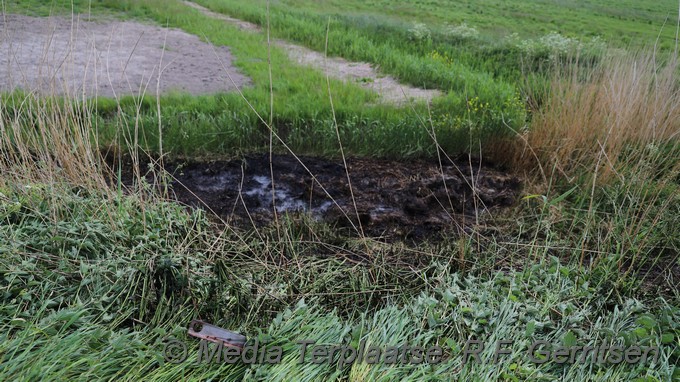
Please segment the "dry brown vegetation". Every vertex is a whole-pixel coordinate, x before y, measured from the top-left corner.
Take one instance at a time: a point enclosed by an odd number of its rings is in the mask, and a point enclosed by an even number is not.
[[[621,177],[623,168],[640,170],[645,163],[656,161],[656,157],[677,149],[680,130],[680,89],[677,78],[678,68],[677,59],[661,63],[656,62],[654,55],[648,52],[640,52],[636,54],[614,55],[606,57],[597,67],[585,69],[578,65],[556,71],[545,94],[541,94],[543,103],[534,113],[530,128],[520,138],[513,154],[515,167],[541,171],[545,180],[553,172],[570,180],[585,173],[591,174],[597,184],[605,184],[613,177]]]

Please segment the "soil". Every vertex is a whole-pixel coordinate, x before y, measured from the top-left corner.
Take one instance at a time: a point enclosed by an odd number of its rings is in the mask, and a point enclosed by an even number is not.
[[[342,160],[331,160],[315,157],[295,157],[291,155],[274,155],[272,159],[274,200],[273,201],[269,154],[249,155],[240,160],[187,161],[166,164],[166,170],[173,175],[172,193],[177,200],[193,207],[202,207],[212,211],[227,223],[245,228],[264,225],[275,220],[275,209],[279,218],[286,214],[297,216],[304,215],[357,235],[362,229],[365,235],[378,238],[420,240],[434,238],[440,234],[460,233],[475,223],[475,215],[485,217],[493,210],[514,205],[520,190],[520,181],[515,177],[474,160],[461,159],[444,163],[441,169],[436,161],[414,161],[406,162],[365,158],[348,158],[346,169]],[[131,184],[131,166],[129,161],[124,164],[128,174],[123,182]],[[347,172],[349,172],[352,188],[350,192]]]
[[[0,20],[0,91],[7,91],[18,87],[30,91],[36,90],[42,93],[113,97],[118,95],[147,93],[154,94],[175,90],[196,94],[232,91],[250,84],[250,80],[231,65],[232,57],[228,47],[214,47],[183,31],[133,22],[108,20],[84,21],[77,14],[75,19],[60,17],[41,18],[18,15],[4,15]]]
[[[274,40],[274,43],[288,53],[290,59],[301,65],[308,66],[321,71],[328,76],[338,79],[353,82],[364,88],[377,92],[381,97],[383,102],[395,104],[407,103],[410,99],[428,101],[442,94],[440,91],[417,88],[400,83],[393,77],[381,74],[369,63],[349,61],[338,57],[327,57],[322,53],[314,51],[305,47],[280,40]],[[258,25],[217,13],[199,5],[185,0],[183,4],[198,10],[208,16],[225,21],[247,31],[256,32],[262,32]]]

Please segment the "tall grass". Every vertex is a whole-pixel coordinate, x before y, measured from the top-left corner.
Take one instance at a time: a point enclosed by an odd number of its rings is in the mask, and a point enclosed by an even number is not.
[[[101,158],[97,150],[97,127],[94,123],[92,103],[39,97],[31,93],[16,92],[4,98],[7,102],[0,103],[0,170],[4,175],[0,181],[15,185],[28,181],[36,181],[49,184],[57,180],[71,182],[94,188],[105,189],[106,183],[98,170]]]
[[[540,209],[544,235],[569,235],[578,248],[572,255],[582,264],[592,267],[607,264],[617,279],[617,285],[625,284],[627,275],[632,273],[645,278],[651,275],[656,282],[673,283],[680,256],[680,243],[676,234],[680,229],[679,210],[680,198],[680,84],[677,77],[678,65],[676,57],[659,62],[651,51],[607,56],[599,65],[588,69],[575,65],[555,72],[547,88],[533,98],[541,101],[540,107],[533,112],[531,125],[517,136],[507,158],[518,171],[525,171],[536,179],[534,192],[553,197],[571,202],[571,206],[542,202]]]
[[[545,93],[539,96],[543,101],[541,108],[533,113],[531,125],[522,140],[534,151],[520,150],[516,153],[516,166],[523,168],[536,168],[537,163],[545,169],[555,168],[557,173],[570,179],[585,173],[598,184],[605,184],[613,178],[635,173],[644,176],[653,175],[643,167],[654,164],[666,166],[664,173],[671,178],[678,169],[678,163],[671,163],[667,160],[677,153],[680,136],[680,87],[678,81],[678,62],[676,57],[661,63],[655,60],[655,55],[646,50],[635,53],[609,56],[596,67],[588,69],[575,65],[556,70]]]

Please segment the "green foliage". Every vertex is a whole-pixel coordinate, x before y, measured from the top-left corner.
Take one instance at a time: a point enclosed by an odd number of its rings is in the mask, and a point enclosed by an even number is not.
[[[185,241],[199,237],[206,222],[200,215],[187,216],[178,205],[167,203],[144,204],[134,198],[126,197],[105,201],[102,196],[90,194],[82,190],[66,192],[45,186],[25,186],[23,190],[8,191],[0,202],[0,255],[0,273],[4,292],[1,317],[3,321],[28,320],[43,311],[47,313],[73,307],[88,307],[88,313],[97,316],[104,322],[121,322],[133,316],[141,320],[152,318],[160,299],[186,292],[187,279],[173,271],[188,266],[202,268],[200,256],[185,257],[184,253],[192,250],[191,245],[179,245]],[[53,198],[56,194],[62,195],[58,204]],[[109,202],[114,208],[105,208]],[[207,281],[192,280],[200,284]]]
[[[92,212],[101,206],[102,196],[62,190],[63,204],[45,204],[44,186],[22,191],[3,190],[1,237],[2,267],[0,378],[7,380],[54,379],[82,380],[119,378],[152,380],[224,378],[228,380],[437,380],[453,374],[461,378],[480,380],[560,379],[629,380],[637,378],[670,379],[680,358],[678,344],[680,311],[676,305],[657,298],[644,303],[631,298],[613,299],[604,285],[591,282],[589,271],[548,258],[521,270],[482,275],[462,275],[433,257],[428,282],[373,311],[370,301],[355,300],[356,314],[346,316],[337,300],[349,287],[338,283],[339,278],[361,279],[358,266],[348,273],[346,264],[302,254],[291,260],[309,265],[284,270],[285,279],[276,280],[273,267],[262,280],[252,276],[264,264],[251,258],[229,237],[219,252],[228,265],[212,267],[213,261],[205,255],[216,242],[204,230],[205,222],[170,205],[156,202],[142,206],[138,199],[126,197],[115,202],[110,215]],[[242,332],[269,346],[282,346],[282,362],[272,365],[196,365],[196,340],[186,336],[184,326],[196,315]],[[298,363],[301,339],[322,345],[359,346],[359,342],[381,347],[407,344],[425,347],[442,346],[448,359],[438,366],[353,363]],[[659,362],[655,365],[531,362],[526,349],[537,340],[568,346],[597,346],[607,343],[659,346]],[[243,282],[246,289],[292,301],[286,305],[271,305],[247,292],[238,298],[247,312],[245,316],[231,305],[235,290],[224,287]],[[189,359],[181,366],[163,361],[163,348],[168,338],[176,338],[188,344]],[[469,339],[480,339],[485,345],[480,362],[463,362],[463,348]],[[65,238],[69,235],[49,219],[54,214],[74,231],[88,228],[69,239],[46,245],[44,238],[54,238],[53,228]],[[337,296],[326,301],[312,293],[306,300],[290,288],[304,288],[303,280]],[[497,342],[507,339],[510,352],[501,363],[492,362]],[[178,284],[158,275],[171,268],[175,280],[186,276],[190,282]],[[88,252],[83,243],[94,239],[98,253]],[[143,312],[146,305],[153,305],[156,311]],[[304,249],[303,242],[289,244]],[[247,319],[259,316],[270,320]],[[167,290],[174,284],[181,289]]]

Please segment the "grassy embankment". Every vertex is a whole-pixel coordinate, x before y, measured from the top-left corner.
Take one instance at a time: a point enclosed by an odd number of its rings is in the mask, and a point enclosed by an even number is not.
[[[175,204],[161,201],[143,185],[129,193],[107,187],[97,150],[96,124],[108,124],[109,132],[128,134],[126,118],[103,120],[102,103],[116,111],[116,102],[99,100],[100,104],[45,102],[28,96],[29,102],[0,103],[0,312],[0,380],[68,379],[177,380],[227,379],[294,380],[440,380],[673,380],[680,376],[680,300],[677,283],[680,152],[678,141],[680,103],[675,62],[657,65],[648,54],[603,58],[596,67],[565,68],[543,78],[549,88],[531,99],[541,99],[541,107],[534,110],[529,129],[503,147],[506,161],[529,174],[529,195],[504,219],[496,220],[497,233],[476,226],[472,235],[412,248],[369,240],[337,237],[331,227],[293,219],[285,221],[279,232],[271,226],[252,233],[215,230],[200,211],[189,215]],[[381,346],[406,342],[423,346],[442,345],[454,360],[438,367],[354,364],[341,367],[297,363],[299,339],[331,344],[357,344],[360,338]],[[279,366],[195,365],[196,344],[184,335],[187,322],[196,316],[284,347],[285,357]],[[537,339],[565,345],[637,344],[662,346],[657,365],[530,363],[525,348]],[[196,25],[194,33],[225,26],[157,2],[119,3],[134,15],[160,18],[174,14],[178,26]],[[167,118],[183,108],[197,107],[221,97],[162,99],[166,136],[195,119],[177,121]],[[180,366],[164,362],[162,352],[166,335],[190,342],[190,360]],[[483,355],[484,362],[462,364],[461,346],[472,337],[491,345]],[[157,128],[152,106],[137,112],[132,98],[121,102],[131,122],[138,116]],[[510,339],[512,352],[503,363],[492,363],[493,343]],[[269,100],[263,84],[246,95]],[[212,151],[194,142],[185,149]],[[195,117],[209,127],[211,118]],[[267,132],[258,130],[264,147]],[[147,143],[154,147],[152,128]]]

